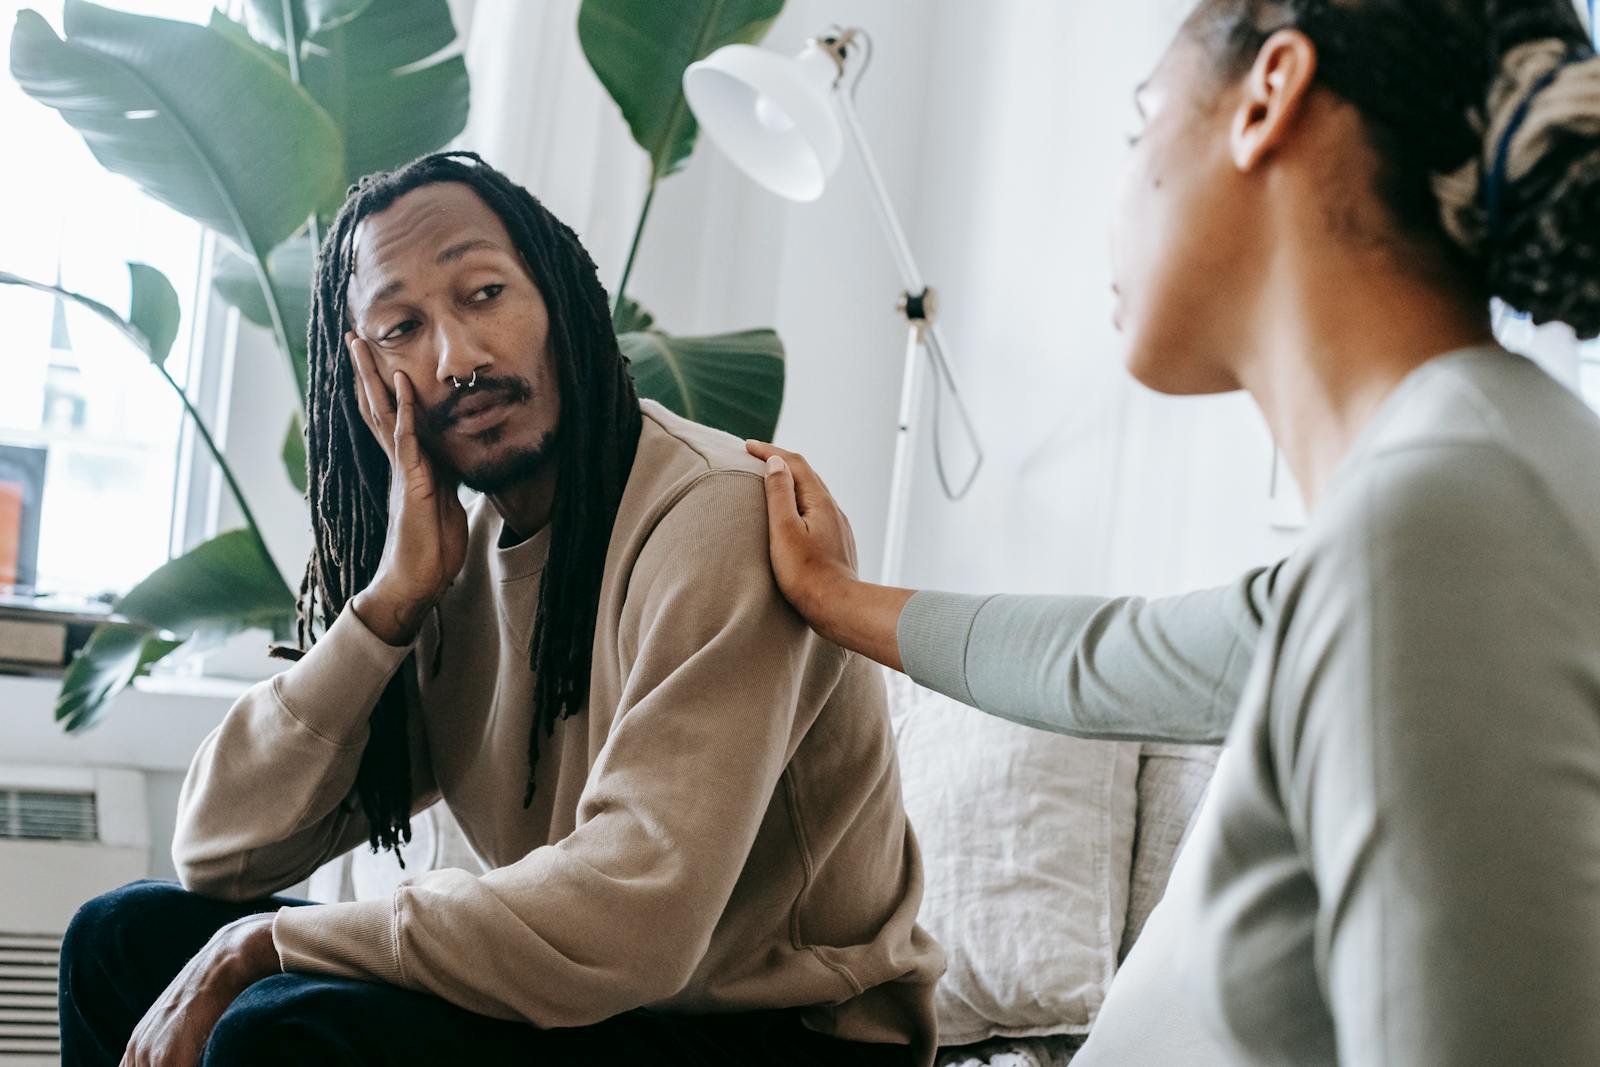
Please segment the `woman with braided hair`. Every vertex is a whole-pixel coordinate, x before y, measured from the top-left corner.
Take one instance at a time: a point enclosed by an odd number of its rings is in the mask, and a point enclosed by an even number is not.
[[[1175,395],[1247,389],[1262,410],[1313,511],[1296,553],[1225,588],[1167,600],[958,596],[867,585],[851,569],[847,525],[804,460],[764,444],[774,567],[786,594],[819,632],[989,713],[1087,736],[1229,743],[1165,895],[1119,975],[1075,1066],[1598,1064],[1600,1051],[1600,421],[1568,390],[1491,339],[1490,298],[1589,338],[1600,334],[1600,63],[1569,0],[1202,0],[1137,97],[1144,123],[1129,157],[1113,252],[1127,365],[1146,386]]]

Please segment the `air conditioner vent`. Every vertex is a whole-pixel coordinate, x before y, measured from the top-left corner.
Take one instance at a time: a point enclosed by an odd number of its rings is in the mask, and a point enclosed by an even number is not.
[[[0,932],[0,1063],[15,1057],[54,1057],[60,1054],[57,996],[57,974],[61,944],[59,937]]]
[[[0,789],[0,839],[75,841],[93,842],[99,839],[99,827],[96,797],[92,791],[70,792],[14,789]]]

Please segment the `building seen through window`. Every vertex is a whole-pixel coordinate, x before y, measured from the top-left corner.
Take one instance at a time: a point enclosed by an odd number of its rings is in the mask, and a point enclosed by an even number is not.
[[[186,441],[181,405],[153,368],[109,325],[68,301],[16,287],[0,285],[0,322],[4,322],[4,387],[0,389],[0,585],[23,584],[45,592],[79,597],[122,592],[170,557],[182,450]],[[0,175],[0,269],[92,296],[123,314],[128,311],[128,260],[147,262],[167,275],[179,293],[184,323],[167,365],[180,383],[192,378],[198,353],[191,351],[201,286],[202,230],[198,225],[145,195],[133,183],[102,168],[77,133],[58,113],[30,99],[7,74],[0,78],[0,134],[13,149]],[[113,0],[112,6],[165,17],[204,21],[212,6],[202,0]],[[35,9],[61,32],[61,0],[0,0],[0,54],[6,54],[19,8]]]

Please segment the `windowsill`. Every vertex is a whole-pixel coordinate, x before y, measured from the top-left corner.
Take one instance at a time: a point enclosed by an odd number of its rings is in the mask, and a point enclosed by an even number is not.
[[[94,726],[69,734],[54,720],[53,710],[60,678],[0,675],[0,746],[8,762],[78,766],[87,765],[123,767],[151,771],[185,771],[200,743],[220,722],[249,681],[234,679],[173,676],[141,679],[118,696]]]
[[[164,697],[191,698],[210,700],[225,699],[231,704],[254,683],[256,679],[218,676],[157,673],[138,678],[132,683],[134,689],[140,692]]]

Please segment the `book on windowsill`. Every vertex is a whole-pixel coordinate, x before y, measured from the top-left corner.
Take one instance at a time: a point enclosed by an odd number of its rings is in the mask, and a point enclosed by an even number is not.
[[[109,621],[119,621],[108,604],[100,601],[43,594],[27,588],[0,586],[0,673],[51,676],[62,674],[76,652],[84,646],[95,627]]]

